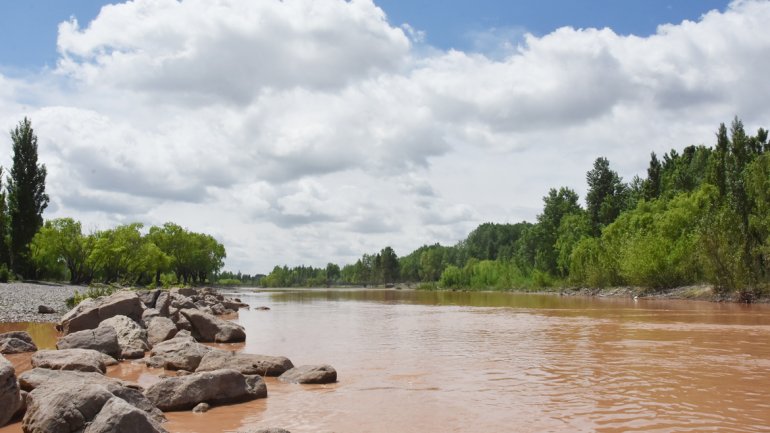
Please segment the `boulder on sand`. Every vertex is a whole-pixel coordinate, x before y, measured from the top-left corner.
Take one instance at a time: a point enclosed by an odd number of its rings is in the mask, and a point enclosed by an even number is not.
[[[193,335],[201,341],[206,342],[240,342],[245,341],[246,335],[243,327],[235,323],[220,319],[212,315],[193,309],[185,309],[180,312],[191,323],[193,330]]]
[[[92,349],[116,358],[121,355],[121,348],[118,343],[118,336],[114,328],[110,326],[101,326],[94,329],[90,329],[71,333],[59,339],[56,346],[59,349],[71,349],[75,348],[86,349]]]
[[[16,413],[21,404],[21,396],[13,365],[0,354],[0,427],[4,426]]]
[[[304,366],[296,367],[289,370],[282,374],[279,378],[281,381],[290,383],[311,384],[324,384],[336,382],[337,378],[337,373],[335,369],[328,365],[306,365]]]
[[[46,368],[54,370],[68,370],[105,373],[107,363],[104,361],[110,357],[97,351],[89,349],[65,349],[63,350],[45,350],[39,351],[32,356],[31,361],[32,367]]]
[[[251,354],[239,353],[223,350],[212,350],[203,357],[196,371],[212,371],[222,369],[232,369],[246,375],[278,376],[294,367],[291,361],[287,357],[270,356]]]
[[[102,321],[118,315],[126,316],[135,321],[140,321],[145,307],[141,300],[134,291],[120,291],[109,296],[84,300],[78,305],[63,316],[58,327],[65,335],[70,333],[88,329],[93,329],[99,326]]]
[[[38,313],[41,314],[55,314],[56,312],[57,311],[53,308],[45,305],[39,305],[38,308]]]
[[[146,361],[147,365],[151,367],[162,368],[173,370],[180,370],[195,371],[205,354],[212,350],[210,347],[198,343],[195,339],[188,335],[178,335],[173,338],[155,345],[150,352],[150,357]]]
[[[248,401],[267,396],[267,388],[261,377],[256,375],[246,376],[234,370],[218,370],[211,372],[201,372],[179,377],[169,377],[164,379],[148,388],[145,392],[146,397],[161,410],[168,411],[188,410],[203,402],[210,404],[224,404]]]
[[[13,354],[31,352],[37,351],[37,348],[29,334],[25,331],[14,331],[0,334],[0,354]]]
[[[153,290],[140,290],[136,291],[137,295],[147,308],[155,308],[156,301],[161,292],[161,289],[155,289]]]
[[[122,315],[118,315],[102,321],[99,327],[112,327],[117,334],[117,338],[121,351],[121,357],[125,359],[135,359],[144,357],[144,352],[150,349],[147,337],[147,331],[140,326],[137,322],[128,317]]]

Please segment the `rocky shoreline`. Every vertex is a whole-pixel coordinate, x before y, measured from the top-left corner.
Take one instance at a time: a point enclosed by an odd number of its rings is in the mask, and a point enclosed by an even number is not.
[[[82,292],[86,291],[87,287],[53,283],[41,283],[14,282],[10,283],[0,283],[0,322],[57,322],[69,309],[66,304],[67,299],[71,298],[77,291]],[[46,306],[52,309],[53,313],[42,314],[38,312],[40,306]]]
[[[0,353],[10,356],[31,352],[31,369],[17,375],[13,365],[0,354],[0,426],[19,419],[24,433],[49,432],[75,432],[96,433],[118,431],[166,432],[164,412],[183,411],[206,412],[210,406],[234,404],[268,397],[268,391],[263,376],[277,376],[282,383],[321,384],[337,382],[337,372],[329,365],[294,366],[287,357],[249,354],[221,348],[221,344],[244,342],[247,333],[241,325],[227,319],[250,307],[236,298],[228,298],[211,289],[180,288],[167,291],[159,290],[121,291],[105,297],[85,300],[60,318],[56,327],[61,333],[56,350],[38,350],[27,332],[17,331],[0,334]],[[107,366],[130,360],[166,370],[158,381],[145,389],[138,384],[105,376]],[[202,343],[221,343],[217,349]],[[279,428],[258,431],[285,432]]]

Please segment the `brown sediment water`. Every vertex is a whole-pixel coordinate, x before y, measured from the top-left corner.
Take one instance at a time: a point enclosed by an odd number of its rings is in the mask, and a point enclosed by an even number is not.
[[[681,432],[724,431],[757,432],[770,430],[770,306],[658,300],[609,299],[494,293],[421,292],[390,290],[292,290],[238,295],[252,306],[268,305],[271,311],[242,311],[238,320],[247,329],[247,342],[234,348],[251,353],[288,356],[296,365],[328,363],[338,369],[339,381],[332,385],[294,386],[267,377],[268,398],[244,404],[216,407],[204,414],[185,412],[168,413],[167,429],[172,432],[234,432],[272,426],[284,427],[294,433],[313,432],[571,432]],[[108,373],[149,386],[163,371],[124,361]],[[21,431],[18,423],[1,429],[1,433]]]

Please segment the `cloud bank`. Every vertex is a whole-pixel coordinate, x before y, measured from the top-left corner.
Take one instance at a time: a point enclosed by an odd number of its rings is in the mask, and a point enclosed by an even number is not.
[[[0,123],[7,132],[24,116],[30,116],[40,139],[40,159],[48,165],[51,205],[45,217],[74,216],[91,229],[137,220],[156,225],[171,219],[194,230],[212,233],[229,248],[228,269],[264,273],[276,264],[342,264],[390,244],[402,255],[424,243],[455,243],[481,222],[533,219],[548,188],[568,185],[583,193],[586,173],[595,157],[606,156],[626,179],[644,171],[650,152],[693,144],[712,144],[716,126],[738,114],[750,129],[769,125],[768,88],[765,75],[770,66],[770,1],[735,1],[724,11],[711,11],[697,21],[663,25],[650,37],[622,36],[609,29],[561,28],[541,37],[511,31],[511,41],[499,40],[506,33],[489,29],[495,52],[479,53],[440,50],[424,45],[424,33],[407,25],[395,26],[372,0],[219,0],[138,0],[104,7],[93,21],[84,25],[74,20],[59,24],[57,67],[23,79],[0,76]]]

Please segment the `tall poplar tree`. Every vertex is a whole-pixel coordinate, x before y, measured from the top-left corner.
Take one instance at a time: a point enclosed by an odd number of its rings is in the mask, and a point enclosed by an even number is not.
[[[10,132],[12,141],[13,155],[13,164],[7,181],[8,199],[8,210],[10,222],[10,250],[12,270],[26,278],[34,277],[34,267],[30,258],[29,245],[32,239],[43,223],[42,214],[49,202],[49,197],[45,192],[46,166],[38,163],[38,154],[37,137],[32,129],[30,120],[26,117]]]

